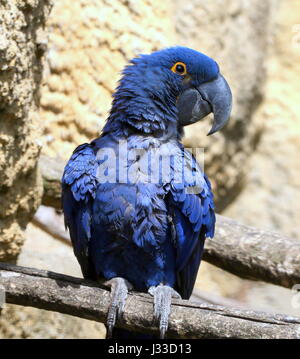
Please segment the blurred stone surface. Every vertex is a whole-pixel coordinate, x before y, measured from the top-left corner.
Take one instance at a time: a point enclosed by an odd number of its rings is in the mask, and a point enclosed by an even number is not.
[[[300,222],[300,163],[299,159],[300,149],[300,75],[299,71],[300,53],[300,5],[298,1],[293,0],[288,3],[283,1],[276,17],[276,35],[271,50],[271,54],[266,65],[268,72],[264,101],[255,116],[259,122],[264,123],[264,131],[256,151],[251,159],[251,165],[245,189],[234,203],[226,209],[225,214],[243,220],[248,224],[283,232],[288,235],[300,238],[299,226]],[[298,35],[294,30],[299,24]]]
[[[23,231],[33,215],[40,202],[42,188],[40,179],[37,173],[36,166],[40,150],[39,139],[41,135],[38,112],[39,100],[39,89],[41,80],[43,47],[45,36],[43,28],[50,9],[50,1],[32,0],[2,0],[0,4],[0,179],[0,195],[1,199],[0,220],[0,260],[15,261],[23,243]]]

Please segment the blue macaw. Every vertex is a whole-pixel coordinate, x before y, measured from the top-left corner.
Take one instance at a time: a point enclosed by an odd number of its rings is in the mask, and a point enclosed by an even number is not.
[[[62,197],[65,222],[69,230],[75,254],[80,264],[84,278],[96,280],[103,277],[111,290],[111,303],[107,320],[108,337],[126,337],[126,332],[114,327],[117,320],[121,318],[129,290],[148,292],[154,297],[154,316],[159,324],[160,338],[164,337],[168,327],[168,319],[172,298],[188,299],[192,293],[203,250],[205,238],[214,236],[215,219],[213,197],[209,181],[192,154],[185,150],[181,142],[184,126],[197,122],[212,112],[215,116],[210,135],[224,126],[230,117],[232,98],[231,91],[216,62],[206,55],[186,47],[173,47],[132,59],[123,71],[123,75],[115,92],[111,110],[100,137],[76,148],[65,168],[62,180]]]

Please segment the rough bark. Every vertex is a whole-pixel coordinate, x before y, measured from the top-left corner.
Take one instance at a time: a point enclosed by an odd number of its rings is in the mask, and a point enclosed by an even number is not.
[[[93,282],[56,273],[21,267],[0,263],[0,284],[6,289],[6,301],[10,303],[54,311],[96,321],[105,322],[110,302],[110,292]],[[169,329],[167,334],[168,338],[242,338],[246,339],[255,338],[272,339],[283,338],[287,339],[300,338],[300,318],[295,317],[229,308],[208,304],[198,304],[183,300],[178,300],[173,302],[169,323]],[[123,321],[118,322],[118,327],[149,333],[157,333],[157,328],[153,322],[153,307],[152,298],[147,294],[132,293],[127,299]]]
[[[299,240],[268,231],[263,230],[248,226],[243,225],[231,219],[218,215],[217,217],[216,234],[214,239],[207,240],[204,253],[203,259],[215,265],[240,277],[255,280],[259,280],[290,288],[295,284],[300,283],[300,244]]]

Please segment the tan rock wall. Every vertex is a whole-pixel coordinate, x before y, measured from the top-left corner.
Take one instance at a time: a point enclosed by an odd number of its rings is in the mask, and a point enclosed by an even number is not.
[[[43,41],[43,27],[50,8],[49,2],[40,0],[1,0],[0,5],[0,179],[0,196],[1,200],[0,215],[0,260],[15,261],[23,241],[23,236],[22,232],[31,218],[40,201],[42,187],[36,169],[37,159],[39,155],[40,147],[38,140],[41,134],[38,114],[39,98],[38,90],[41,80]]]
[[[296,0],[282,1],[278,14],[275,19],[277,26],[275,30],[275,37],[269,58],[267,62],[268,75],[266,85],[266,95],[262,104],[255,116],[259,122],[264,123],[264,132],[256,151],[251,160],[251,169],[249,173],[247,185],[237,200],[226,209],[226,213],[234,218],[238,217],[243,221],[251,225],[278,231],[295,238],[300,238],[299,224],[300,220],[300,163],[299,159],[300,149],[300,74],[299,70],[300,54],[300,2]]]
[[[42,119],[45,126],[45,153],[55,156],[59,155],[65,159],[69,157],[75,146],[93,138],[98,135],[110,108],[112,93],[120,76],[120,72],[128,60],[136,54],[143,52],[147,53],[160,48],[174,44],[174,28],[172,23],[170,1],[139,1],[79,0],[75,1],[61,0],[56,2],[48,23],[50,33],[47,58],[47,68],[45,72],[45,86],[43,90],[41,102],[42,110]]]

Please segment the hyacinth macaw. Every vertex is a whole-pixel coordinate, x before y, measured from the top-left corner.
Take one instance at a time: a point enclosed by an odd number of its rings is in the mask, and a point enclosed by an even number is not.
[[[111,110],[101,135],[90,143],[83,144],[76,148],[65,168],[62,181],[63,207],[66,225],[69,229],[75,254],[80,264],[84,277],[95,280],[102,278],[111,289],[111,303],[107,320],[108,337],[130,337],[129,333],[114,327],[117,320],[121,319],[128,291],[133,290],[150,293],[154,298],[154,317],[158,323],[162,339],[168,327],[168,319],[172,298],[188,299],[191,295],[200,263],[205,239],[214,235],[215,218],[213,199],[210,183],[192,154],[185,150],[181,142],[184,126],[197,122],[212,112],[215,116],[210,135],[224,126],[230,115],[232,98],[230,88],[220,72],[217,63],[206,55],[184,47],[173,47],[135,58],[124,68],[122,77],[115,92]],[[167,162],[167,172],[161,169]]]

